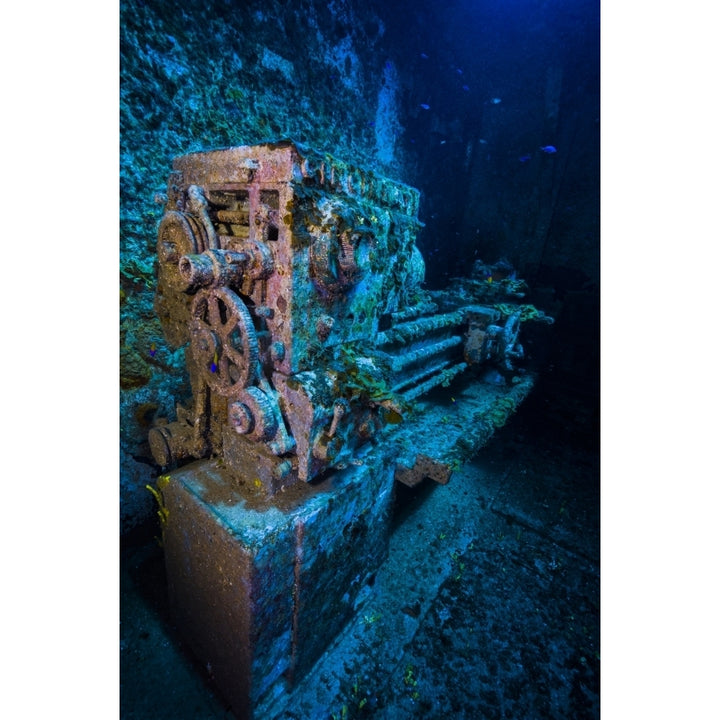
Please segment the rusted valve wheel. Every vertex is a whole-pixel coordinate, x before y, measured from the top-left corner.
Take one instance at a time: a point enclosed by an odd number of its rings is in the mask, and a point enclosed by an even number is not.
[[[195,297],[191,309],[190,333],[192,354],[199,367],[203,378],[214,391],[225,397],[235,397],[254,379],[259,355],[258,341],[249,311],[240,297],[227,287],[200,290]]]

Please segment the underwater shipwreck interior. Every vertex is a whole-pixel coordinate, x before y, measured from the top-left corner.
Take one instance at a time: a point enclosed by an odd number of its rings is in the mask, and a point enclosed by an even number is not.
[[[588,0],[246,1],[120,2],[120,717],[264,720],[377,718],[598,718],[600,713],[599,374],[599,2]]]

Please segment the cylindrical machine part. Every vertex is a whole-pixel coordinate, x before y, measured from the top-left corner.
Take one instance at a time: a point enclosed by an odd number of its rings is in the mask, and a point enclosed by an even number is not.
[[[423,346],[414,350],[393,357],[391,363],[391,368],[395,373],[420,361],[427,361],[436,356],[458,345],[462,344],[463,340],[461,336],[452,336],[439,342]]]
[[[149,431],[148,438],[149,445],[154,459],[160,467],[167,467],[174,464],[180,460],[191,456],[193,444],[193,428],[184,423],[178,422],[173,422],[166,425],[161,425],[153,428]]]
[[[431,301],[426,301],[414,306],[407,307],[400,311],[391,313],[391,318],[394,325],[423,315],[428,315],[437,311],[438,307],[436,303]]]
[[[204,254],[199,255],[186,255],[181,258],[179,262],[178,268],[180,276],[185,282],[187,288],[194,287],[203,287],[211,284],[213,279],[213,264],[211,258]]]
[[[376,345],[380,347],[392,344],[399,344],[404,345],[423,338],[432,332],[445,328],[461,325],[465,321],[462,311],[456,311],[450,313],[420,318],[416,320],[397,325],[383,332],[378,333],[376,337]]]
[[[178,268],[180,276],[186,284],[186,291],[207,287],[217,287],[237,285],[242,282],[244,267],[250,257],[245,253],[228,250],[214,250],[210,249],[199,255],[189,254],[184,256],[180,259]]]
[[[424,394],[440,384],[447,383],[460,373],[467,369],[467,364],[463,362],[444,370],[439,374],[432,377],[424,383],[411,388],[401,394],[406,401],[411,401]]]
[[[413,375],[399,379],[395,382],[391,388],[392,393],[403,394],[411,387],[430,377],[438,374],[451,365],[452,360],[445,360],[430,366],[422,367]]]

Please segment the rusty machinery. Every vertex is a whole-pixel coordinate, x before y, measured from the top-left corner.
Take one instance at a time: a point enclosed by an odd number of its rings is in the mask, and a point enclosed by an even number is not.
[[[158,283],[155,306],[168,342],[175,347],[187,344],[186,359],[194,399],[189,407],[178,406],[176,421],[156,424],[148,438],[156,463],[167,468],[187,459],[217,457],[241,479],[262,486],[269,496],[296,481],[310,481],[328,469],[349,462],[358,447],[375,437],[386,424],[399,422],[419,397],[476,364],[491,362],[507,367],[523,353],[518,341],[520,312],[503,317],[492,305],[470,304],[442,308],[422,286],[426,266],[415,244],[419,191],[288,141],[189,154],[175,159],[168,186],[168,199],[158,234]]]

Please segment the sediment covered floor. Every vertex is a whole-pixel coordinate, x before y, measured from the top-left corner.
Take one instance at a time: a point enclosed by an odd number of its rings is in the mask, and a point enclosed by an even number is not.
[[[544,384],[536,390],[472,462],[454,474],[448,486],[437,485],[427,480],[411,491],[398,488],[389,559],[376,576],[353,623],[338,637],[311,674],[283,701],[258,713],[259,720],[299,720],[371,717],[398,720],[413,718],[522,719],[599,719],[599,442],[595,399]],[[233,718],[230,709],[213,687],[211,673],[194,659],[168,615],[162,551],[152,535],[158,531],[152,525],[124,538],[121,547],[121,719]]]

